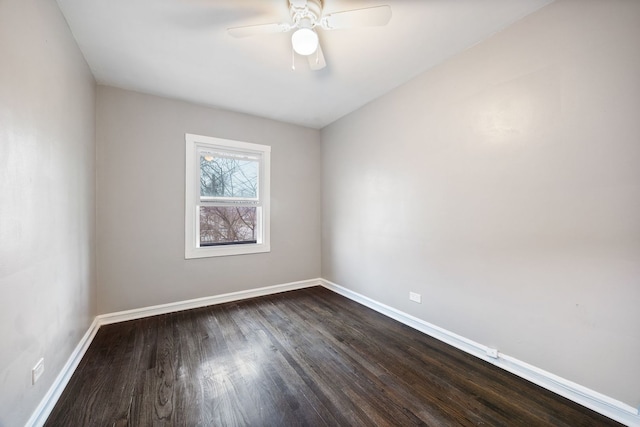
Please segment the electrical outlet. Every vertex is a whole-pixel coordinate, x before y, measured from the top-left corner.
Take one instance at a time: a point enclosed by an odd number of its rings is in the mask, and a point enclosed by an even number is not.
[[[32,369],[32,385],[35,384],[44,372],[45,369],[44,364],[44,360],[45,359],[41,358]]]
[[[489,357],[494,358],[498,358],[498,350],[494,348],[487,348],[486,351],[486,355]]]
[[[411,292],[409,294],[409,299],[417,303],[421,303],[421,295],[417,293]]]

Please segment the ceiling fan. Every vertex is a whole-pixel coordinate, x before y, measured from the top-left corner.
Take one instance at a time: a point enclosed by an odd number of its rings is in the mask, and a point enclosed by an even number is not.
[[[288,0],[291,18],[291,22],[253,25],[228,28],[227,31],[230,36],[237,38],[241,38],[258,35],[294,31],[291,38],[293,50],[298,54],[307,57],[311,70],[319,70],[325,67],[326,63],[316,29],[330,30],[352,28],[366,26],[382,26],[387,24],[391,17],[391,8],[387,5],[370,7],[332,13],[323,15],[323,0]]]

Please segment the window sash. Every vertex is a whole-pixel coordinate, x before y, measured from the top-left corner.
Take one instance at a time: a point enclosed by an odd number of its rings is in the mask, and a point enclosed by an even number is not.
[[[200,144],[197,149],[196,162],[197,182],[201,182],[202,176],[202,168],[200,162],[200,158],[209,154],[216,158],[223,158],[227,159],[252,161],[257,163],[258,172],[256,178],[256,197],[219,196],[203,196],[199,190],[198,193],[200,203],[208,203],[212,202],[221,203],[233,203],[244,202],[258,204],[262,204],[260,197],[260,192],[262,177],[263,165],[264,163],[262,153],[251,153],[241,152],[230,149],[226,149],[219,147],[212,149],[214,147],[204,147]]]
[[[199,143],[198,148],[198,155],[206,155],[208,154],[214,157],[232,159],[246,160],[255,161],[259,161],[261,157],[261,153],[255,153],[255,154],[244,151],[235,150],[231,148],[222,147],[218,148],[215,148],[209,145],[205,146]]]
[[[249,243],[245,241],[232,242],[227,242],[215,244],[202,244],[201,225],[200,218],[201,210],[200,208],[204,205],[197,205],[195,213],[196,219],[196,239],[195,243],[197,248],[205,248],[223,246],[239,245],[262,244],[264,243],[263,223],[263,209],[254,205],[250,205],[247,207],[256,207],[256,216],[255,225],[256,229],[254,233],[255,237],[255,242]],[[225,205],[224,207],[229,207]]]
[[[258,199],[232,198],[223,198],[215,197],[201,196],[199,199],[199,203],[204,205],[213,206],[261,206],[262,204],[260,200]]]

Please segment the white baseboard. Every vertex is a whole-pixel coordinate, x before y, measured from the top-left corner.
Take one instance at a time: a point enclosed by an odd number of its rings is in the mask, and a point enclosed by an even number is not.
[[[307,280],[236,292],[207,297],[200,298],[177,302],[105,314],[97,316],[99,324],[103,325],[137,319],[162,314],[203,307],[251,298],[269,295],[287,291],[322,285],[322,279],[311,279]]]
[[[93,322],[74,350],[52,385],[26,424],[27,427],[39,427],[43,426],[96,334],[99,328],[103,325],[137,319],[162,314],[214,305],[218,304],[274,294],[287,291],[322,285],[322,279],[307,280],[236,292],[166,304],[159,305],[106,314],[96,316]]]
[[[313,279],[189,300],[100,315],[96,317],[88,330],[78,344],[47,393],[26,424],[29,427],[39,427],[44,424],[100,327],[103,325],[190,309],[203,307],[315,286],[322,286],[426,334],[497,366],[597,412],[629,426],[640,426],[640,415],[638,410],[626,404],[562,378],[507,355],[499,353],[497,358],[490,358],[486,353],[488,347],[436,326],[324,279]]]
[[[68,383],[96,334],[100,326],[95,318],[89,328],[71,354],[67,361],[40,403],[27,422],[25,426],[43,426],[47,419]]]
[[[498,358],[487,357],[488,347],[434,325],[348,289],[326,280],[322,279],[322,285],[326,288],[374,310],[393,319],[488,362],[542,387],[628,426],[640,426],[640,414],[638,409],[617,400],[533,366],[513,357],[498,352]]]

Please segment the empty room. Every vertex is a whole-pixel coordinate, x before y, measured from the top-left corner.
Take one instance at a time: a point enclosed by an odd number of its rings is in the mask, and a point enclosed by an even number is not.
[[[0,426],[361,426],[512,426],[640,426],[640,0],[0,0]]]

